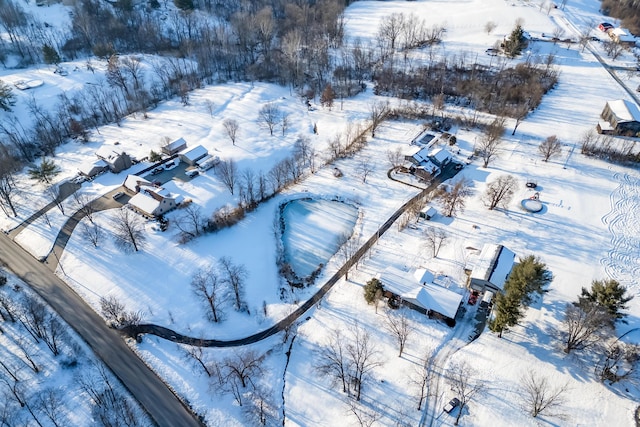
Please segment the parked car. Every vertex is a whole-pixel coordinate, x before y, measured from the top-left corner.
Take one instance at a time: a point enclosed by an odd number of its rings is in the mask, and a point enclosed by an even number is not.
[[[111,197],[115,200],[119,199],[120,197],[124,196],[125,193],[121,191],[116,193]]]
[[[76,184],[82,184],[82,183],[87,181],[88,179],[89,178],[83,175],[80,175],[72,179],[72,182]]]
[[[451,413],[454,409],[460,405],[460,400],[457,398],[453,398],[444,406],[443,410],[447,413]]]
[[[163,172],[164,168],[162,167],[158,167],[154,169],[153,169],[151,173],[152,175],[156,175]]]
[[[468,304],[471,305],[475,305],[477,302],[479,295],[478,291],[473,291],[470,295],[468,300]]]
[[[188,177],[192,178],[198,175],[199,174],[198,170],[194,169],[186,171],[185,172],[185,173]]]
[[[605,22],[598,24],[598,29],[603,32],[607,32],[614,27],[611,23]]]

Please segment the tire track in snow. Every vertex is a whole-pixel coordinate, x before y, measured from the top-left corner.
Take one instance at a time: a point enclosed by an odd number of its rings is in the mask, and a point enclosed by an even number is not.
[[[630,290],[639,290],[636,280],[640,275],[640,215],[640,179],[628,174],[615,174],[614,178],[621,184],[610,194],[611,211],[602,217],[602,221],[607,227],[611,236],[611,247],[601,262],[608,277],[616,280]]]

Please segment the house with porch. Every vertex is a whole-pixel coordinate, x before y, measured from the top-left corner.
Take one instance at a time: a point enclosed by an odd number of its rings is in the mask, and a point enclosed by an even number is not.
[[[150,218],[156,218],[176,208],[183,200],[183,196],[174,194],[162,187],[154,184],[143,178],[133,175],[128,175],[123,185],[126,189],[136,193],[129,201],[128,205],[141,214]]]

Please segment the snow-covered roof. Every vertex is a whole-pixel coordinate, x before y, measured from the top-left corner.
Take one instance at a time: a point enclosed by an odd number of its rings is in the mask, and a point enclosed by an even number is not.
[[[112,159],[116,158],[121,155],[123,151],[116,146],[107,144],[103,144],[96,152],[95,155],[103,159]]]
[[[427,147],[416,147],[409,155],[415,159],[418,163],[424,162],[430,160],[428,158],[430,149]]]
[[[437,149],[433,149],[429,154],[429,157],[437,163],[441,165],[451,159],[451,154],[444,148],[435,148]]]
[[[155,210],[159,207],[160,203],[161,202],[148,195],[143,193],[138,193],[131,198],[128,203],[138,209],[148,214],[153,215]]]
[[[413,276],[417,282],[417,283],[421,284],[428,283],[432,283],[434,279],[434,274],[430,271],[424,268],[418,268],[420,269],[416,269]]]
[[[163,149],[171,151],[175,150],[177,148],[187,144],[183,137],[180,138],[169,143],[162,147]]]
[[[136,175],[128,174],[123,184],[125,188],[135,192],[139,191],[140,186],[146,186],[151,185],[151,182],[139,176]]]
[[[96,169],[100,169],[98,170],[104,169],[108,167],[108,165],[104,160],[100,159],[95,161],[96,162],[82,164],[78,169],[80,173],[84,174],[85,175],[90,176],[94,173]]]
[[[616,117],[618,122],[623,122],[636,121],[640,122],[640,111],[635,103],[626,100],[620,99],[621,100],[608,101],[609,108]]]
[[[183,150],[179,154],[184,157],[192,161],[195,161],[207,155],[208,153],[207,149],[201,145],[197,145],[197,146]]]
[[[414,303],[425,309],[435,311],[451,318],[454,318],[463,295],[438,285],[431,283],[434,276],[431,272],[425,269],[419,269],[414,272],[413,277],[407,272],[403,271],[391,266],[385,269],[380,275],[380,279],[383,285],[384,289],[402,297],[404,299],[410,299]],[[421,285],[417,282],[424,279],[429,281]]]
[[[477,260],[471,273],[471,279],[475,278],[488,281],[493,285],[500,289],[504,289],[504,284],[513,266],[515,259],[515,255],[512,251],[501,245],[497,244],[485,244]]]
[[[420,211],[420,213],[430,217],[433,217],[437,212],[437,210],[432,206],[427,206]]]

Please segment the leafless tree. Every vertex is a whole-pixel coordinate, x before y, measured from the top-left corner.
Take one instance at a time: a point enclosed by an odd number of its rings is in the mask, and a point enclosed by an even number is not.
[[[614,41],[603,41],[602,45],[605,51],[610,58],[615,61],[624,51],[624,49],[622,45],[621,44]]]
[[[256,380],[263,374],[263,356],[256,351],[243,349],[235,352],[233,356],[225,358],[222,364],[222,371],[225,381],[236,380],[238,385],[245,389],[247,386],[256,384]]]
[[[392,168],[396,168],[402,165],[404,161],[404,156],[403,156],[401,147],[398,147],[394,150],[387,150],[386,155],[387,153],[387,160],[388,160],[391,167]]]
[[[272,426],[276,425],[278,421],[278,409],[274,401],[271,390],[269,390],[263,386],[258,385],[252,389],[243,407],[244,416],[251,425]]]
[[[373,138],[375,138],[375,133],[379,127],[384,121],[390,112],[391,111],[390,106],[388,102],[377,101],[370,104],[369,109],[370,128],[371,132]]]
[[[357,170],[357,171],[361,179],[363,184],[367,182],[366,181],[368,177],[374,170],[373,166],[371,163],[370,159],[363,159],[358,163]]]
[[[438,194],[443,207],[443,214],[448,217],[450,217],[463,210],[466,204],[466,199],[472,192],[469,180],[462,178],[450,185],[449,189],[442,187]]]
[[[236,183],[238,176],[238,172],[236,164],[234,160],[230,159],[221,161],[216,167],[216,174],[233,196],[236,185]]]
[[[448,238],[449,237],[446,231],[443,229],[431,226],[425,230],[424,235],[425,241],[425,245],[430,252],[432,257],[437,258],[439,252],[442,247],[446,246]]]
[[[487,187],[483,197],[483,201],[490,211],[498,206],[507,207],[518,187],[516,178],[511,175],[502,175],[487,184]]]
[[[552,415],[549,412],[563,405],[565,401],[564,395],[569,389],[568,384],[558,385],[553,385],[548,378],[533,370],[529,370],[521,376],[518,394],[521,400],[522,408],[535,418],[539,415],[546,414]]]
[[[454,393],[460,401],[459,408],[454,425],[458,425],[461,416],[465,408],[477,394],[482,393],[485,387],[484,382],[477,380],[477,372],[466,362],[461,362],[450,366],[449,373],[447,379]]]
[[[0,317],[4,322],[9,321],[13,323],[18,319],[19,315],[20,307],[11,299],[7,296],[0,293]]]
[[[428,350],[418,365],[415,365],[410,377],[409,381],[414,387],[416,391],[416,396],[418,400],[417,410],[419,411],[422,409],[422,405],[425,399],[429,397],[429,388],[434,374],[433,367],[435,361],[435,357],[432,350]]]
[[[351,259],[355,254],[359,248],[360,244],[359,236],[351,236],[347,234],[340,235],[338,243],[340,247],[339,252],[343,260],[345,265],[349,265],[345,273],[345,279],[348,280],[349,269],[353,266],[350,263]]]
[[[202,213],[201,207],[191,202],[187,207],[183,209],[182,214],[176,219],[176,225],[183,236],[183,242],[194,238],[202,234],[206,225],[206,219]]]
[[[198,368],[202,369],[207,376],[211,378],[214,373],[214,366],[206,359],[206,355],[202,346],[197,344],[195,345],[186,345],[182,347],[184,354],[185,358],[190,361]]]
[[[207,319],[217,323],[224,319],[224,307],[228,301],[228,292],[224,283],[215,268],[210,266],[199,270],[194,275],[191,282],[191,286],[193,293],[207,306]]]
[[[595,368],[595,373],[601,382],[608,381],[610,385],[621,381],[633,377],[637,371],[638,365],[640,361],[640,346],[633,344],[625,343],[618,340],[606,346],[600,360]]]
[[[315,171],[315,157],[316,153],[311,141],[308,137],[300,135],[296,140],[293,148],[294,156],[302,160],[303,166],[309,167],[309,168],[313,174]]]
[[[280,122],[282,113],[279,107],[275,103],[271,102],[264,105],[259,111],[259,116],[258,120],[260,125],[268,129],[271,135],[273,135],[274,127]]]
[[[43,340],[54,356],[60,355],[61,347],[63,341],[67,336],[65,325],[58,319],[57,315],[52,313],[48,313],[44,326],[44,332]]]
[[[15,200],[14,201],[15,195],[19,192],[14,177],[19,167],[17,160],[10,154],[7,148],[3,145],[0,149],[0,205],[5,213],[9,216],[10,215],[17,216]]]
[[[244,265],[235,265],[230,258],[226,257],[219,258],[219,268],[223,276],[222,280],[229,286],[233,294],[234,299],[234,303],[236,310],[246,310],[244,299],[244,295],[245,281],[248,275],[248,273]]]
[[[243,199],[244,203],[251,206],[255,205],[256,199],[256,192],[255,188],[256,180],[254,169],[248,168],[243,170],[241,176],[241,183],[240,188],[241,200]]]
[[[395,51],[397,42],[402,33],[404,25],[404,15],[401,13],[393,13],[384,17],[383,17],[379,24],[377,37],[380,44],[387,46],[391,54]]]
[[[76,209],[80,212],[93,224],[93,214],[95,213],[95,209],[88,194],[77,191],[73,193],[73,198],[75,203]]]
[[[339,329],[334,329],[330,331],[330,335],[323,345],[319,347],[314,351],[315,355],[315,368],[318,373],[323,376],[328,376],[334,384],[338,383],[342,385],[342,389],[343,393],[347,393],[349,381],[349,375],[350,367],[349,360],[347,356],[347,346],[346,337],[344,337]]]
[[[109,321],[117,322],[120,317],[125,310],[125,305],[114,296],[112,295],[106,297],[104,296],[100,298],[100,304],[101,312],[104,318]]]
[[[232,142],[233,145],[235,145],[239,128],[239,123],[234,119],[226,119],[223,121],[223,125],[226,133]]]
[[[562,144],[555,135],[553,135],[548,137],[540,144],[538,148],[541,155],[542,155],[543,161],[547,162],[551,157],[559,156],[562,152]]]
[[[27,295],[25,295],[22,301],[19,320],[27,330],[37,343],[38,342],[45,337],[45,324],[47,320],[47,308],[39,300],[34,297]]]
[[[146,241],[146,237],[144,228],[144,224],[139,216],[129,209],[123,207],[117,210],[116,211],[114,217],[115,241],[118,246],[127,252],[132,251],[136,252],[142,248]]]
[[[384,324],[386,329],[395,339],[399,347],[399,357],[401,357],[403,353],[408,337],[410,336],[414,329],[411,325],[405,309],[398,310],[387,310]]]
[[[565,329],[564,352],[568,354],[573,350],[583,349],[591,346],[602,338],[602,333],[609,329],[612,320],[610,314],[600,305],[586,301],[576,304],[570,303],[566,305],[563,324]]]
[[[82,227],[81,232],[83,237],[90,242],[93,246],[97,248],[103,234],[102,229],[98,225],[94,223],[90,223],[82,222]]]
[[[505,121],[503,117],[498,117],[485,128],[484,134],[476,148],[480,157],[483,159],[483,167],[487,168],[492,160],[498,156],[501,144],[501,138],[505,129]]]
[[[367,408],[367,407],[358,401],[348,398],[344,400],[348,406],[350,414],[351,414],[356,418],[357,422],[360,427],[371,427],[383,416],[372,407]]]
[[[64,395],[61,389],[57,388],[48,387],[38,392],[36,399],[36,406],[52,423],[56,427],[61,427],[65,425],[65,418],[63,413],[60,409],[64,407]]]
[[[35,373],[39,373],[40,371],[35,359],[32,355],[32,346],[28,343],[22,337],[18,337],[14,342],[21,352],[23,356],[26,360],[25,364]]]
[[[64,203],[64,199],[61,194],[59,185],[55,184],[52,184],[47,187],[45,191],[49,198],[51,202],[55,204],[55,205],[60,211],[64,216],[65,212]]]
[[[368,331],[362,325],[356,324],[350,330],[351,339],[346,347],[346,352],[350,368],[350,381],[354,389],[354,393],[357,401],[360,400],[363,386],[370,377],[372,373],[373,369],[382,365],[381,359]]]
[[[495,29],[497,26],[498,25],[494,22],[492,21],[487,21],[485,24],[484,30],[485,30],[487,34],[491,34]]]

